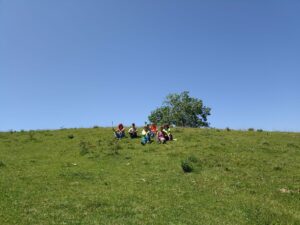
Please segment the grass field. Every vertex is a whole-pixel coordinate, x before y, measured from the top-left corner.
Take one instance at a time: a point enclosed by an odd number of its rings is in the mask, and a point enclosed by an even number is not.
[[[173,134],[179,140],[162,145],[155,143],[143,146],[137,140],[124,139],[118,142],[113,139],[111,129],[105,128],[93,128],[89,129],[65,129],[53,131],[11,132],[0,133],[0,224],[44,225],[53,224],[153,224],[157,225],[180,224],[236,224],[240,225],[247,224],[265,225],[270,224],[300,224],[300,133],[261,132],[249,131],[231,131],[212,129],[174,129]],[[184,173],[181,167],[182,161],[188,159],[194,169],[191,173]]]

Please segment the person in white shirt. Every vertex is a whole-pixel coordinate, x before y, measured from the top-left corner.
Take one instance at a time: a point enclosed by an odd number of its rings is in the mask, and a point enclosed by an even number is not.
[[[142,131],[142,133],[141,144],[144,145],[148,143],[151,143],[150,131],[148,127],[146,125]]]
[[[131,138],[137,138],[138,137],[137,133],[137,129],[134,122],[133,124],[132,122],[132,126],[128,131],[128,132]]]

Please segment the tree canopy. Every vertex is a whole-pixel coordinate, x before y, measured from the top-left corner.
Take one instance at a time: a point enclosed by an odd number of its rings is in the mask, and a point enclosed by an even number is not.
[[[188,91],[185,91],[179,94],[169,94],[164,101],[162,106],[152,111],[148,118],[150,122],[157,124],[164,124],[166,123],[184,127],[208,127],[209,125],[207,118],[210,114],[211,108],[204,106],[202,100],[196,98],[190,97]]]

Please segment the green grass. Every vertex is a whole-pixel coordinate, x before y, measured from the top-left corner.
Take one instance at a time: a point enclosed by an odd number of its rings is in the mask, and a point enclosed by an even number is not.
[[[136,140],[125,139],[118,142],[113,139],[111,129],[101,128],[90,129],[65,129],[54,131],[9,132],[0,134],[0,224],[31,224],[96,224],[114,225],[119,224],[153,224],[157,225],[178,224],[235,224],[239,225],[248,224],[266,225],[285,224],[300,224],[300,133],[292,133],[243,131],[231,131],[211,129],[175,129],[173,133],[178,140],[164,145],[155,143],[143,146]],[[182,162],[192,163],[193,171],[186,174],[182,169]]]

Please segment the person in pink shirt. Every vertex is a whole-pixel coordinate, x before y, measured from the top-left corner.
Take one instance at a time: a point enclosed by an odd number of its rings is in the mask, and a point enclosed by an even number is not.
[[[157,134],[157,139],[159,143],[161,143],[165,144],[166,142],[166,138],[167,134],[165,132],[163,127],[160,127],[160,129]]]

